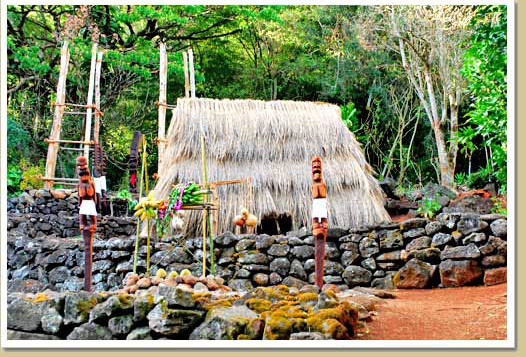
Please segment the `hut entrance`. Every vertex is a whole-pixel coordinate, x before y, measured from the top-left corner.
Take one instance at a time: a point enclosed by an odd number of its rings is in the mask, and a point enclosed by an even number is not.
[[[292,219],[292,215],[286,212],[279,214],[275,212],[271,212],[263,215],[260,221],[260,225],[258,228],[258,232],[264,234],[273,235],[284,234],[291,230],[293,225]]]

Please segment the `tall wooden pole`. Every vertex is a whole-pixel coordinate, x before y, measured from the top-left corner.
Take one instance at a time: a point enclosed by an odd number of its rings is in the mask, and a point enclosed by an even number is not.
[[[164,175],[165,168],[162,162],[163,162],[166,144],[165,139],[165,125],[166,113],[167,71],[168,64],[167,59],[166,48],[165,44],[161,42],[160,45],[160,70],[159,74],[160,84],[159,95],[158,118],[158,167],[157,172],[160,177]]]
[[[189,54],[189,63],[190,77],[191,97],[191,98],[195,98],[195,80],[194,65],[193,54],[193,50],[190,48],[188,52]]]
[[[202,275],[202,276],[206,276],[206,248],[207,228],[208,210],[203,208],[202,213],[203,214],[202,221],[203,239],[202,243],[203,247]],[[208,191],[208,179],[206,163],[205,138],[204,134],[202,131],[201,136],[201,148],[202,170],[202,178],[204,185],[204,189]],[[208,202],[207,196],[209,195],[205,195],[205,202]],[[203,127],[201,130],[203,131]]]
[[[84,155],[89,163],[89,152],[90,146],[88,143],[91,138],[91,126],[92,114],[93,96],[95,77],[95,72],[97,52],[97,43],[92,44],[91,57],[91,61],[89,81],[88,89],[87,106],[86,117],[85,130],[84,141],[86,142],[84,145]]]
[[[95,74],[95,105],[96,109],[95,113],[94,132],[94,141],[97,145],[99,141],[100,122],[101,116],[100,108],[101,110],[100,99],[100,81],[102,62],[103,52],[99,51],[97,55],[96,67]]]
[[[56,141],[60,140],[60,136],[63,116],[65,108],[66,83],[69,61],[69,56],[68,41],[65,40],[61,49],[61,56],[60,67],[55,106],[55,112],[50,137],[46,162],[46,177],[51,178],[55,177],[55,171],[58,152],[59,148],[59,143]],[[53,181],[45,181],[43,186],[47,189],[51,189],[53,186]]]
[[[188,59],[188,55],[186,51],[184,51],[183,54],[184,69],[185,87],[185,98],[187,98],[190,96],[189,93],[189,82]]]

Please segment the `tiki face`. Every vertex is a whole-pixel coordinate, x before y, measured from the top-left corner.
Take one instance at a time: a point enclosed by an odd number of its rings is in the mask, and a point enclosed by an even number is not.
[[[87,162],[86,158],[82,156],[81,156],[77,158],[76,163],[77,167],[77,171],[81,179],[81,180],[85,180],[87,177],[89,180],[90,173]]]
[[[322,167],[321,158],[317,156],[313,158],[312,163],[312,175],[313,181],[317,182],[321,182],[322,180]]]

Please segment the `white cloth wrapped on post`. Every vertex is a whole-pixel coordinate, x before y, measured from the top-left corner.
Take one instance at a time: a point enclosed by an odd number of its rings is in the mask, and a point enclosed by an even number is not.
[[[94,184],[96,193],[100,195],[102,193],[101,188],[101,183],[100,178],[96,177],[93,177]]]
[[[97,212],[96,207],[94,200],[90,199],[83,199],[81,205],[80,204],[79,214],[83,215],[96,216],[97,216]]]
[[[313,199],[312,214],[312,219],[317,218],[321,220],[321,218],[328,218],[327,199],[325,198],[316,198],[318,199]]]
[[[101,190],[106,191],[107,191],[106,181],[106,177],[104,176],[100,176],[99,178],[100,182]]]

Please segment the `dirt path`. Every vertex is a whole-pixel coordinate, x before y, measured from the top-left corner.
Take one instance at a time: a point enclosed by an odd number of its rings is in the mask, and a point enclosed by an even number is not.
[[[486,339],[490,340],[501,339],[506,339],[506,283],[494,286],[484,287],[470,287],[424,290],[396,290],[397,299],[387,299],[385,304],[377,306],[377,315],[368,323],[369,333],[364,335],[361,339],[384,339],[388,340],[413,339]]]

